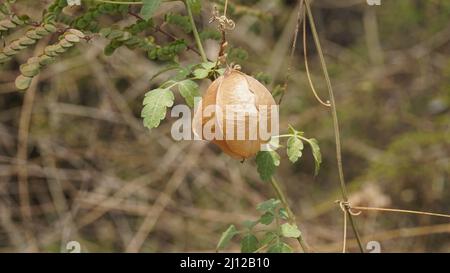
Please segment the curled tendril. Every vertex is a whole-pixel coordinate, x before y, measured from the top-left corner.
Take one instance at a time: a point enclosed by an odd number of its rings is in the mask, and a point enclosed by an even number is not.
[[[219,29],[222,31],[229,30],[233,30],[235,27],[235,22],[232,20],[226,17],[226,15],[219,15],[219,13],[217,7],[215,7],[213,12],[213,16],[210,18],[209,23],[212,23],[216,21],[219,23]]]
[[[308,61],[307,56],[307,50],[306,45],[307,47],[306,40],[306,24],[307,23],[303,22],[303,41],[304,59],[307,77],[312,91],[315,97],[320,104],[326,107],[331,107],[331,103],[329,100],[323,101],[319,96],[316,90],[312,81],[309,69]],[[303,18],[306,18],[305,11],[303,11]]]
[[[242,69],[240,65],[238,64],[231,63],[229,66],[230,68],[236,70],[240,71]]]
[[[361,214],[361,211],[353,211],[353,209],[348,201],[337,200],[334,202],[338,203],[341,209],[344,213],[347,212],[352,215],[355,216],[357,216]]]

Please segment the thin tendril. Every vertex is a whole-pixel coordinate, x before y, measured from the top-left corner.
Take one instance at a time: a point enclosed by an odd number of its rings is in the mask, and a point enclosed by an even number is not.
[[[367,207],[354,206],[356,207],[350,207],[355,210],[366,211],[372,211],[391,212],[395,212],[404,213],[415,214],[432,216],[441,217],[450,218],[450,215],[446,214],[442,214],[438,213],[427,212],[411,210],[396,209],[390,208]]]
[[[319,97],[314,87],[311,77],[309,69],[307,54],[306,32],[306,22],[303,22],[303,47],[304,59],[307,77],[312,91],[314,95],[318,102],[324,106],[329,107],[331,107],[331,105],[329,101],[325,102]],[[305,11],[303,11],[303,15],[305,19]]]
[[[344,219],[343,218],[344,223],[343,228],[343,244],[342,253],[346,253],[347,235],[347,213],[349,216],[354,215],[352,216],[357,216],[361,214],[361,212],[355,212],[351,210],[354,209],[350,206],[349,202],[345,201],[337,200],[336,203],[338,203],[343,213]]]
[[[343,233],[343,244],[342,253],[346,253],[346,249],[347,235],[347,214],[344,210],[343,214],[344,212],[344,225],[343,230],[344,228]]]
[[[333,125],[335,137],[336,153],[336,157],[338,169],[339,179],[342,196],[344,201],[348,201],[348,196],[345,181],[342,163],[341,146],[340,139],[339,124],[335,100],[330,78],[328,74],[327,68],[324,56],[322,50],[319,37],[316,29],[314,19],[311,10],[309,0],[304,0],[305,6],[306,8],[311,30],[319,57],[322,68],[326,82],[331,106],[331,112],[333,121]],[[364,250],[363,245],[355,222],[350,212],[348,215],[350,223],[356,237],[359,249],[363,254]]]
[[[227,10],[228,4],[228,0],[226,0],[224,4],[224,10],[223,15],[219,16],[219,13],[216,7],[214,8],[213,15],[210,19],[209,22],[210,23],[217,21],[218,23],[218,29],[221,33],[222,39],[221,38],[220,48],[215,66],[216,67],[217,67],[221,64],[227,64],[227,56],[226,49],[228,45],[226,37],[226,31],[229,30],[233,30],[235,27],[235,22],[232,20],[226,17]]]
[[[343,246],[342,253],[346,253],[347,230],[347,213],[355,216],[359,215],[364,211],[390,212],[394,212],[403,213],[423,215],[439,217],[450,218],[450,214],[443,214],[439,213],[427,212],[413,210],[409,210],[389,208],[372,207],[356,206],[351,206],[349,202],[342,201],[337,199],[336,203],[338,203],[340,207],[344,214]]]

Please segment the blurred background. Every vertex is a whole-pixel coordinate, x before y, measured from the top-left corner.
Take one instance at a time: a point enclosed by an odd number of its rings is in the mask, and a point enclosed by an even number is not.
[[[140,114],[143,95],[167,79],[170,73],[151,78],[165,66],[148,60],[140,50],[118,49],[111,57],[103,54],[106,40],[95,36],[90,42],[80,44],[42,72],[31,88],[32,95],[17,91],[14,84],[19,64],[46,45],[45,41],[18,55],[15,60],[0,67],[0,251],[66,252],[67,241],[78,241],[83,252],[123,252],[129,250],[133,239],[138,240],[143,252],[214,251],[221,234],[230,224],[240,225],[244,220],[258,219],[257,204],[275,195],[270,186],[259,179],[253,159],[241,163],[228,157],[212,144],[195,141],[174,141],[169,134],[174,118],[168,118],[156,129],[149,131],[142,124]],[[315,0],[312,6],[335,93],[341,128],[344,169],[353,205],[397,208],[450,213],[450,2],[443,0],[381,0],[380,6],[369,6],[365,0]],[[323,161],[319,176],[314,177],[314,162],[308,146],[298,163],[290,164],[284,152],[277,174],[307,241],[318,252],[340,251],[342,246],[343,214],[334,200],[341,199],[336,165],[333,128],[329,111],[318,103],[311,92],[305,72],[302,41],[300,31],[288,88],[281,107],[281,131],[286,133],[288,124],[319,140]],[[297,15],[297,1],[231,0],[230,15],[237,25],[227,38],[234,49],[229,58],[240,64],[246,73],[259,76],[271,91],[284,82]],[[364,241],[379,241],[382,252],[450,252],[450,222],[444,218],[391,213],[364,212],[356,218]],[[307,32],[308,55],[312,77],[320,96],[327,99],[326,87],[311,35]],[[19,1],[15,5],[15,9],[38,20],[49,1]],[[203,1],[202,14],[196,18],[199,29],[214,28],[208,22],[215,1]],[[171,2],[162,4],[156,15],[162,17],[170,10],[184,10],[181,3]],[[206,40],[205,45],[209,57],[214,60],[218,51],[218,41]],[[184,63],[200,62],[199,56],[187,50],[179,60]],[[128,22],[134,18],[105,18],[104,24]],[[239,251],[239,242],[233,241],[226,251]],[[350,228],[349,250],[357,251]],[[177,29],[165,26],[166,30],[178,36]],[[206,79],[201,86],[202,93],[210,82]],[[184,103],[178,96],[175,103]]]

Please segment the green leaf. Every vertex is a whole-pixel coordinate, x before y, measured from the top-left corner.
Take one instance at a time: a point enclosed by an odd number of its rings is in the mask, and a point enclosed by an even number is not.
[[[80,42],[80,37],[74,34],[66,34],[65,36],[64,34],[64,39],[69,42],[72,43],[76,43]]]
[[[246,227],[247,229],[251,229],[257,224],[258,224],[259,221],[256,221],[246,220],[242,222],[242,225]]]
[[[287,154],[291,162],[294,163],[302,156],[302,151],[304,147],[303,142],[295,135],[289,138],[287,142]]]
[[[194,72],[193,73],[196,79],[203,79],[207,77],[209,73],[209,71],[205,69],[201,68],[194,70]]]
[[[225,73],[226,69],[225,68],[221,68],[214,71],[219,75],[223,75]]]
[[[141,9],[140,12],[140,16],[146,20],[150,19],[154,13],[158,8],[160,5],[162,1],[163,0],[143,0],[143,4]]]
[[[5,53],[0,53],[0,63],[1,63],[5,62],[11,58],[11,57],[4,54]]]
[[[112,44],[108,44],[104,49],[104,53],[106,56],[110,56],[111,55],[115,52],[116,48],[112,46],[110,45]]]
[[[187,4],[191,7],[193,13],[196,14],[200,13],[201,9],[201,0],[187,0]]]
[[[268,225],[272,223],[274,218],[274,216],[273,212],[267,211],[267,212],[263,214],[260,218],[260,220],[259,220],[261,224]]]
[[[23,90],[27,89],[30,85],[32,80],[32,77],[27,77],[23,75],[19,75],[16,79],[15,81],[15,85],[17,89]]]
[[[200,94],[198,86],[194,81],[187,79],[189,80],[185,80],[178,83],[178,86],[180,93],[184,98],[189,107],[193,107],[194,105],[194,98],[200,96]]]
[[[296,130],[293,126],[289,124],[288,127],[289,132],[292,134],[296,134]]]
[[[143,103],[144,107],[141,112],[141,116],[144,120],[144,125],[150,129],[158,127],[160,123],[160,121],[164,119],[166,115],[167,107],[171,107],[174,102],[174,96],[172,92],[168,89],[156,89],[146,93]]]
[[[122,37],[124,33],[123,31],[118,29],[115,29],[110,32],[109,33],[106,37],[111,40],[116,39]]]
[[[319,171],[321,162],[322,162],[322,159],[319,144],[318,146],[318,141],[315,139],[313,138],[308,141],[312,149],[313,156],[315,160],[315,175],[317,175]]]
[[[296,226],[289,223],[285,223],[281,225],[281,235],[285,237],[292,238],[298,238],[301,234],[300,230]]]
[[[260,211],[265,212],[270,211],[270,212],[274,211],[276,207],[280,204],[281,204],[281,201],[277,199],[274,199],[272,198],[257,205],[256,209]]]
[[[33,63],[29,64],[23,64],[20,66],[20,70],[22,74],[23,75],[27,77],[33,77],[37,75],[39,73],[40,67],[39,63]]]
[[[218,31],[214,29],[210,28],[205,28],[207,29],[203,29],[199,34],[201,40],[204,41],[208,39],[210,39],[218,41],[221,39],[221,33]]]
[[[178,69],[176,75],[174,78],[178,80],[181,80],[186,79],[186,78],[191,72],[189,68],[185,67],[181,67],[179,68]]]
[[[216,250],[222,249],[226,247],[229,243],[232,238],[238,233],[234,225],[230,225],[226,231],[222,233],[221,237],[217,245]]]
[[[265,85],[269,85],[271,82],[271,77],[267,74],[263,72],[260,72],[256,73],[253,77],[257,80]]]
[[[276,98],[278,97],[285,91],[283,86],[279,84],[277,85],[273,88],[272,92],[271,92],[273,97]]]
[[[252,253],[258,249],[258,241],[256,237],[252,234],[248,234],[242,238],[241,243],[241,252],[244,253]]]
[[[281,147],[283,146],[280,143],[279,138],[272,137],[274,138],[271,138],[268,144],[268,146],[269,146],[271,150],[275,151]]]
[[[266,233],[263,237],[260,243],[260,245],[263,245],[270,244],[273,240],[278,238],[279,237],[278,234],[272,231],[270,231]]]
[[[190,33],[192,30],[192,26],[191,24],[188,16],[185,16],[173,13],[167,13],[165,16],[165,21],[168,23],[175,25],[179,27],[186,33]]]
[[[278,167],[280,163],[280,158],[278,154],[274,151],[261,151],[256,155],[257,170],[260,175],[261,179],[265,181],[269,181],[274,173],[276,169],[277,165]]]
[[[99,34],[103,37],[107,37],[112,31],[113,30],[109,27],[105,28],[100,29]]]
[[[207,70],[210,71],[216,66],[216,63],[214,62],[205,62],[201,64],[202,67]]]
[[[279,211],[279,215],[281,219],[287,220],[289,217],[288,213],[287,213],[286,209],[282,208],[280,208]]]
[[[242,62],[246,60],[248,57],[248,53],[245,49],[239,48],[230,48],[228,51],[228,57],[230,61],[238,62]]]
[[[274,243],[268,250],[268,253],[292,253],[293,251],[291,247],[285,243],[281,241]]]

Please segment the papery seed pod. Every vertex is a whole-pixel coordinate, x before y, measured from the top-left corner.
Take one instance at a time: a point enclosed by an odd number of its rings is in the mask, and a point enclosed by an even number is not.
[[[271,111],[279,111],[271,94],[262,84],[252,77],[245,74],[237,70],[228,68],[223,75],[219,77],[210,85],[202,99],[193,119],[193,130],[195,135],[200,138],[210,140],[217,145],[227,154],[236,159],[246,159],[256,154],[261,149],[261,145],[268,142],[272,133],[272,119],[278,118],[278,114]],[[267,135],[260,134],[260,127],[266,128]],[[212,139],[206,135],[210,130],[214,134]],[[211,107],[215,109],[211,115]]]

